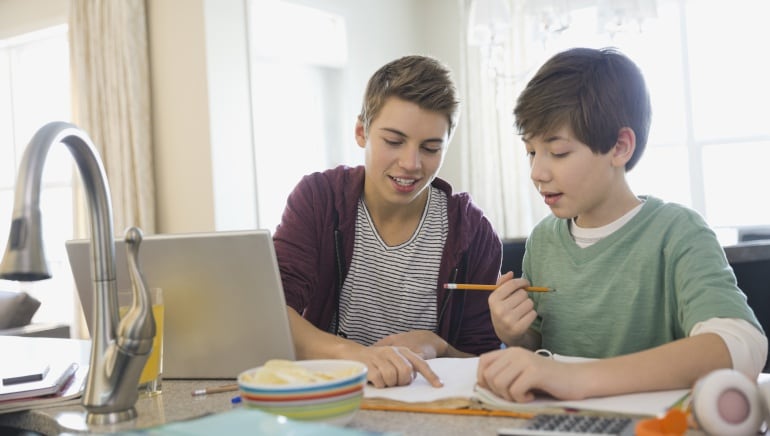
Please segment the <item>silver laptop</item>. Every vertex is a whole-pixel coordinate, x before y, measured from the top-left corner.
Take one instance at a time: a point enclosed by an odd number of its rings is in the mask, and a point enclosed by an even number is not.
[[[294,350],[289,327],[283,290],[271,235],[268,230],[251,230],[204,233],[145,235],[139,248],[139,263],[148,286],[162,288],[165,307],[164,319],[163,378],[234,378],[242,371],[257,366],[272,358],[294,359]],[[94,321],[90,239],[67,240],[66,248],[86,320],[91,332]],[[116,269],[118,290],[131,290],[124,241],[116,240]]]

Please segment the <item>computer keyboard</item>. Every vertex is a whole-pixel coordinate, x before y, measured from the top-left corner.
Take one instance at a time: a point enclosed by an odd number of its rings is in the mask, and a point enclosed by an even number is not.
[[[605,436],[609,435],[616,436],[634,436],[635,419],[623,417],[609,417],[563,414],[543,414],[532,418],[525,426],[518,428],[504,428],[498,429],[498,436]]]

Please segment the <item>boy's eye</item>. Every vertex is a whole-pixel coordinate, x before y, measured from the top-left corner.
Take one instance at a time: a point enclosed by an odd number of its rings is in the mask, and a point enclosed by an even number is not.
[[[565,152],[561,153],[552,153],[552,155],[556,158],[562,158],[566,157],[569,153],[570,152]]]

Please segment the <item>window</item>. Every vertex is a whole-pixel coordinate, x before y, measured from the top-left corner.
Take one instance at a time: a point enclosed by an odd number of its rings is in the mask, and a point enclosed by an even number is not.
[[[649,194],[690,206],[702,214],[714,228],[767,225],[770,221],[764,193],[770,184],[770,107],[770,86],[765,82],[770,75],[770,65],[764,55],[770,34],[764,20],[770,12],[770,3],[762,0],[740,0],[718,3],[689,0],[657,0],[656,15],[639,23],[626,23],[612,33],[601,27],[596,6],[570,10],[567,27],[549,35],[538,49],[545,49],[544,58],[564,49],[580,45],[594,47],[615,46],[632,58],[644,72],[652,99],[653,121],[645,155],[628,176],[632,189],[638,194]]]
[[[0,248],[4,252],[11,221],[17,172],[25,147],[38,128],[50,121],[70,119],[70,98],[69,55],[66,25],[53,28],[0,41]],[[2,289],[28,292],[43,303],[33,319],[37,322],[60,322],[72,325],[75,311],[74,289],[63,242],[73,236],[73,211],[72,188],[73,161],[66,147],[52,147],[45,165],[40,203],[43,221],[43,236],[52,279],[38,282],[22,282],[0,281]]]
[[[340,128],[347,120],[341,120],[340,108],[342,67],[347,63],[345,22],[342,17],[309,7],[278,1],[271,2],[251,1],[250,5],[249,34],[252,106],[259,227],[274,230],[280,220],[286,200],[291,191],[304,175],[329,167],[335,159],[333,155],[345,141],[340,132],[350,132],[352,128]]]

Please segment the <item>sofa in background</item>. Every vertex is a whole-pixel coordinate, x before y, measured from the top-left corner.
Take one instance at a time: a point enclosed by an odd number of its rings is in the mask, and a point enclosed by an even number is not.
[[[41,302],[25,292],[0,291],[0,335],[11,336],[45,337],[66,338],[70,338],[70,328],[67,324],[53,323],[31,323],[32,318],[40,306]]]

